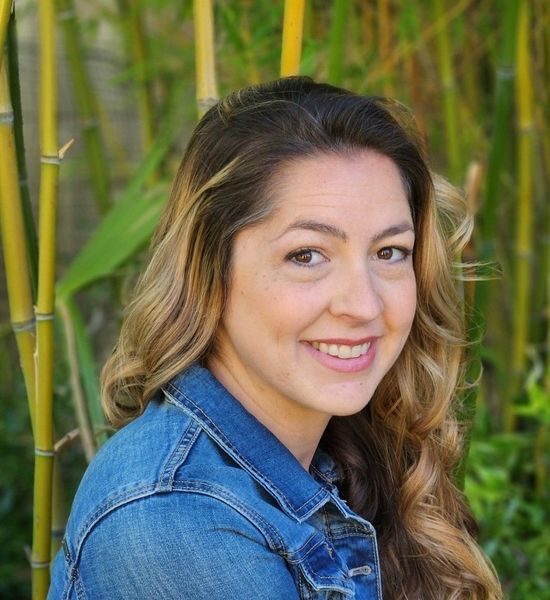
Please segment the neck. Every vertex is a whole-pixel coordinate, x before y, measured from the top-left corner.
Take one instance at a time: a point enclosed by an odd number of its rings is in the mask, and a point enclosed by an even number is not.
[[[223,386],[260,422],[287,448],[306,470],[308,470],[322,435],[330,419],[329,415],[323,414],[304,407],[300,407],[284,398],[270,398],[267,390],[257,389],[246,374],[227,369],[223,362],[212,356],[208,361],[208,368]]]

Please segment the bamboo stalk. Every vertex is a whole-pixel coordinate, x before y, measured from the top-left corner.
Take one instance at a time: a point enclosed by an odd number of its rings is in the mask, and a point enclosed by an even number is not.
[[[24,149],[22,135],[20,101],[18,90],[17,61],[13,56],[16,49],[15,28],[15,11],[11,15],[10,29],[8,33],[8,57],[6,65],[10,71],[10,85],[7,86],[4,68],[0,75],[0,113],[4,114],[4,119],[0,119],[0,155],[4,158],[0,162],[0,220],[3,230],[5,271],[7,278],[11,320],[15,335],[26,389],[32,430],[35,431],[36,382],[35,374],[34,353],[36,340],[32,290],[33,270],[33,262],[29,256],[28,264],[25,260],[25,249],[29,253],[33,251],[34,245],[28,243],[28,236],[32,235],[36,239],[33,220],[26,220],[25,207],[26,201],[30,212],[30,198],[25,199],[25,191],[28,197],[28,186],[22,184],[18,170],[23,163]],[[52,522],[54,529],[62,534],[66,518],[62,480],[59,472],[54,472]],[[56,552],[60,544],[60,538],[52,534],[51,545],[51,555]],[[14,131],[10,133],[10,96],[13,102]],[[17,157],[15,162],[13,148],[14,143]]]
[[[38,244],[30,196],[25,157],[25,148],[23,134],[23,120],[21,102],[16,23],[16,14],[14,9],[11,15],[8,27],[7,46],[7,61],[9,88],[14,117],[14,133],[19,181],[19,185],[25,227],[31,282],[34,297],[36,295],[38,274]]]
[[[300,71],[300,64],[301,56],[305,0],[285,0],[282,43],[281,64],[280,73],[282,77],[294,75],[298,75]]]
[[[343,68],[345,48],[345,36],[346,26],[351,6],[350,0],[334,0],[332,8],[331,25],[329,36],[328,78],[328,81],[334,85],[341,85],[343,77]]]
[[[8,24],[9,23],[13,0],[0,0],[0,68],[3,61],[4,49],[7,36]]]
[[[199,119],[218,99],[218,95],[215,65],[214,34],[214,20],[212,0],[194,0],[195,57],[196,67],[196,94]]]
[[[78,383],[86,400],[85,405],[90,419],[95,448],[107,440],[105,429],[106,422],[100,400],[100,392],[98,382],[98,375],[91,345],[81,314],[72,296],[61,298],[67,312],[67,317],[74,341],[74,352],[75,372],[78,377]],[[97,435],[93,435],[93,431],[102,431]]]
[[[378,35],[378,47],[382,76],[382,85],[385,96],[393,96],[394,92],[392,83],[393,75],[393,71],[391,67],[391,51],[392,23],[389,0],[377,0],[377,7]]]
[[[97,448],[86,404],[85,396],[80,381],[80,372],[76,346],[75,334],[69,310],[65,302],[59,301],[57,305],[58,311],[64,326],[67,349],[67,355],[70,373],[70,379],[74,406],[85,456],[89,463],[95,455]]]
[[[243,5],[243,15],[241,27],[241,33],[244,46],[244,50],[246,57],[249,84],[260,84],[261,78],[256,58],[256,54],[253,42],[253,37],[250,28],[250,16],[254,8],[254,4],[253,0],[244,0]]]
[[[517,73],[515,85],[518,127],[518,198],[516,215],[514,305],[513,318],[512,383],[504,408],[504,425],[507,432],[513,431],[515,425],[514,402],[516,395],[520,392],[521,378],[525,371],[529,325],[531,262],[533,251],[532,217],[533,213],[533,171],[534,125],[530,55],[530,34],[529,29],[530,13],[528,1],[520,3],[517,36]]]
[[[52,487],[54,455],[53,422],[53,326],[56,240],[55,235],[57,182],[60,158],[57,137],[57,77],[55,55],[55,0],[42,0],[39,4],[40,38],[40,132],[41,164],[39,198],[39,272],[36,311],[37,326],[36,373],[37,382],[36,409],[33,548],[31,561],[33,576],[33,600],[44,600],[49,586],[50,545],[52,508]]]
[[[0,68],[0,157],[0,218],[6,279],[9,302],[10,318],[15,335],[28,398],[31,423],[34,423],[35,409],[34,399],[35,395],[34,351],[35,343],[35,326],[30,271],[27,256],[26,236],[20,191],[13,126],[13,114],[7,78],[7,61],[2,61]]]
[[[109,164],[103,145],[100,132],[97,105],[97,98],[88,74],[73,0],[57,0],[58,18],[61,22],[64,34],[66,55],[73,85],[74,96],[83,133],[85,152],[97,209],[100,214],[105,214],[112,205],[110,189]]]
[[[121,19],[125,24],[125,36],[135,72],[138,100],[138,108],[142,130],[142,142],[144,154],[148,152],[154,141],[155,134],[154,117],[154,104],[146,67],[147,63],[147,55],[145,29],[141,17],[137,0],[118,0],[118,4],[121,15]]]
[[[462,174],[461,156],[458,129],[458,103],[450,42],[450,32],[445,19],[446,8],[443,0],[433,0],[433,9],[438,26],[436,39],[438,58],[438,63],[443,94],[445,133],[447,148],[447,156],[449,163],[451,178],[457,183]]]

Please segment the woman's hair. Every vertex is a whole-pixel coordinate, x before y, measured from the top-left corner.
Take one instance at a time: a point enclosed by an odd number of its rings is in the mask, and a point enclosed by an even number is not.
[[[352,508],[372,522],[378,534],[385,598],[434,600],[502,598],[498,581],[473,537],[475,525],[463,497],[453,483],[453,473],[462,452],[462,432],[455,417],[458,407],[455,393],[462,380],[464,339],[457,260],[472,230],[462,197],[443,180],[432,177],[411,117],[403,107],[386,99],[365,97],[303,77],[291,77],[236,91],[210,109],[195,128],[175,180],[171,196],[153,241],[151,260],[138,285],[137,293],[128,310],[117,346],[102,372],[103,403],[108,417],[118,427],[138,415],[161,386],[196,361],[204,361],[215,349],[215,337],[229,290],[233,239],[239,231],[266,218],[274,209],[272,198],[277,174],[293,160],[326,154],[347,155],[370,149],[388,157],[397,165],[408,197],[416,234],[414,265],[417,284],[417,308],[411,332],[400,357],[386,375],[365,409],[354,416],[332,418],[321,443],[337,463],[342,475],[341,492]]]

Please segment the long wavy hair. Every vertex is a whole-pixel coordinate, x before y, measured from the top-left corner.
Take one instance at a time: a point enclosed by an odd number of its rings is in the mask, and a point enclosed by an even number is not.
[[[397,165],[408,196],[416,234],[414,265],[417,284],[417,308],[411,332],[401,355],[384,378],[366,408],[354,416],[332,418],[321,442],[337,463],[342,473],[341,492],[352,508],[372,522],[378,533],[385,599],[497,599],[503,597],[494,572],[475,541],[475,524],[462,495],[453,484],[453,472],[462,451],[462,432],[457,420],[457,390],[462,383],[464,339],[458,260],[472,228],[462,197],[446,182],[432,176],[411,116],[402,106],[387,99],[362,96],[303,77],[290,77],[236,91],[210,109],[194,130],[173,185],[172,193],[152,243],[151,258],[126,314],[117,346],[101,373],[104,410],[113,424],[120,426],[139,415],[161,386],[196,361],[205,361],[215,349],[215,338],[230,286],[232,242],[239,231],[268,217],[273,210],[272,189],[276,174],[293,160],[326,154],[346,154],[369,149],[389,157]]]

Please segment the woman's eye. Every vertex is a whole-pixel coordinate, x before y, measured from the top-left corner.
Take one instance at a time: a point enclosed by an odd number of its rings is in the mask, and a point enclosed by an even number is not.
[[[399,262],[404,260],[413,253],[411,251],[403,248],[391,247],[384,247],[378,251],[376,255],[379,260],[390,262]]]
[[[320,252],[312,249],[300,249],[288,255],[288,260],[300,266],[314,266],[324,262],[324,258]]]

